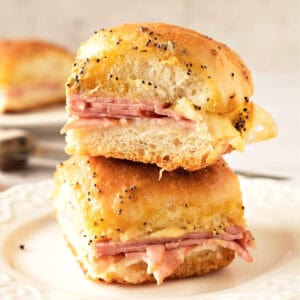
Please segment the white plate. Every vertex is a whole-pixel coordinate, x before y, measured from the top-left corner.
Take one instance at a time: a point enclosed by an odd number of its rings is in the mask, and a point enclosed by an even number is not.
[[[47,107],[26,112],[0,114],[0,127],[16,127],[25,128],[44,127],[53,126],[62,127],[66,120],[65,104],[60,104]]]
[[[252,252],[257,261],[253,264],[248,264],[238,258],[228,267],[223,270],[200,277],[166,282],[158,287],[153,284],[149,285],[131,286],[96,284],[85,279],[81,270],[73,258],[62,237],[57,224],[52,215],[52,209],[49,197],[52,185],[52,181],[47,181],[36,184],[17,186],[0,194],[0,299],[154,299],[161,298],[168,299],[242,299],[300,299],[300,188],[265,180],[247,180],[241,180],[249,226],[256,237],[258,249]],[[25,245],[25,251],[19,248],[20,243]]]

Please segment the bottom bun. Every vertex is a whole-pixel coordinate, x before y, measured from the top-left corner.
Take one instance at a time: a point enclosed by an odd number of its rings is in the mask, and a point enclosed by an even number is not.
[[[234,251],[226,248],[219,247],[217,251],[204,250],[199,253],[192,254],[186,257],[184,263],[177,268],[172,274],[163,280],[184,278],[194,276],[198,276],[214,271],[218,270],[225,267],[230,264],[233,259],[235,255]],[[120,270],[111,276],[111,282],[114,282],[128,284],[153,283],[157,281],[152,274],[147,274],[147,263],[141,262]]]
[[[195,251],[185,257],[184,263],[179,266],[171,275],[167,276],[164,280],[172,279],[176,279],[203,275],[223,268],[229,265],[235,257],[235,252],[230,249],[218,246],[215,250],[209,250],[205,249],[201,251]],[[69,247],[74,255],[76,256],[79,263],[87,278],[94,281],[99,282],[113,283],[132,284],[153,283],[157,281],[152,274],[147,274],[147,265],[145,262],[141,261],[128,265],[126,262],[126,258],[123,257],[124,263],[114,267],[113,270],[103,276],[103,272],[99,277],[95,277],[96,274],[93,271],[93,275],[90,274],[86,263],[79,258],[73,246],[68,242]]]

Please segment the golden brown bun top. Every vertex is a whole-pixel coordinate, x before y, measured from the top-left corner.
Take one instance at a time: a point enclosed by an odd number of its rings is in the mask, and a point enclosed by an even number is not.
[[[21,84],[28,82],[35,81],[37,77],[41,77],[45,80],[51,81],[51,77],[58,78],[58,82],[61,80],[60,75],[66,69],[65,65],[67,65],[68,70],[70,70],[74,57],[72,53],[62,47],[40,40],[12,40],[0,40],[0,85]],[[48,61],[52,68],[56,70],[55,74],[50,74],[53,72],[45,72],[48,74],[42,74],[50,68],[48,67],[44,68]],[[37,70],[38,74],[35,74]]]
[[[73,156],[69,160],[58,166],[55,176],[55,186],[53,196],[58,213],[67,215],[72,212],[76,221],[77,229],[90,237],[96,236],[116,240],[128,240],[146,237],[166,229],[185,232],[213,231],[234,225],[245,226],[244,222],[241,195],[237,177],[222,159],[214,165],[194,172],[179,170],[171,172],[164,171],[160,179],[160,168],[153,165],[136,163],[124,160],[108,159],[101,157]],[[168,238],[171,232],[166,232]]]
[[[237,107],[246,99],[250,98],[253,93],[253,85],[250,72],[239,56],[225,45],[195,31],[172,25],[160,23],[140,23],[138,24],[127,24],[97,31],[90,39],[82,43],[77,53],[76,65],[73,70],[68,82],[67,94],[76,93],[91,95],[128,97],[139,99],[144,97],[172,102],[181,97],[197,95],[199,93],[204,98],[191,101],[207,111],[222,112],[230,111]],[[142,90],[139,86],[143,80],[148,91]],[[147,74],[142,74],[144,69]],[[151,86],[146,86],[150,82]]]

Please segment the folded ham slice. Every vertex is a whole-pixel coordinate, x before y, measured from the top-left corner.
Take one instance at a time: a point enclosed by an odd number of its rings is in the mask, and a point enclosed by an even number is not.
[[[118,119],[133,120],[146,118],[149,119],[171,119],[179,122],[182,126],[191,128],[194,126],[194,122],[182,116],[176,112],[170,109],[170,104],[157,102],[145,101],[133,102],[127,99],[120,98],[118,99],[111,98],[93,97],[88,98],[77,94],[71,94],[68,99],[68,111],[71,116],[75,116],[79,118],[79,120],[83,119],[84,122],[80,121],[80,124],[85,124],[86,127],[90,125],[89,119],[93,120],[92,123],[96,120],[106,119]],[[73,122],[74,126],[70,129],[82,127],[78,122]],[[100,121],[98,126],[102,126],[103,122]]]
[[[131,260],[132,259],[140,259],[147,263],[148,267],[147,270],[147,274],[153,274],[156,280],[159,286],[167,276],[171,275],[173,271],[181,265],[184,261],[185,256],[195,247],[180,247],[175,249],[169,250],[165,249],[164,245],[151,245],[147,247],[146,252],[140,252],[126,253],[126,258]]]
[[[170,104],[166,103],[155,102],[145,101],[133,102],[127,99],[120,98],[118,99],[111,98],[93,97],[89,98],[79,95],[73,94],[69,96],[68,103],[68,107],[70,114],[85,118],[105,117],[110,118],[121,118],[132,119],[145,117],[154,118],[169,117],[178,120],[182,119],[182,117],[169,109]]]
[[[249,246],[253,246],[253,239],[251,233],[238,226],[227,228],[223,233],[216,236],[210,232],[186,234],[178,238],[171,238],[151,239],[139,241],[126,242],[126,243],[108,241],[106,242],[98,242],[96,245],[96,250],[99,261],[103,259],[105,260],[109,257],[122,254],[129,260],[135,259],[139,259],[148,264],[147,271],[148,274],[153,274],[159,284],[177,268],[184,262],[185,256],[199,246],[204,246],[229,248],[234,251],[247,262],[251,262],[254,260],[246,248]]]

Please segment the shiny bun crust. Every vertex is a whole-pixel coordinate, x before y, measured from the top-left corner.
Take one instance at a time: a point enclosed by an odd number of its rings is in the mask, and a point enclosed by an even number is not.
[[[25,85],[29,83],[34,83],[42,81],[49,82],[60,82],[64,83],[70,71],[74,57],[70,52],[58,46],[44,41],[36,40],[0,40],[0,87],[8,87],[12,86]]]
[[[238,55],[231,50],[225,45],[195,31],[168,24],[157,23],[127,24],[111,28],[98,30],[91,38],[81,44],[77,54],[76,62],[68,81],[67,88],[67,94],[81,94],[87,96],[97,96],[118,97],[136,100],[157,100],[175,103],[177,99],[184,97],[190,99],[193,104],[208,112],[226,112],[231,111],[241,105],[245,99],[249,99],[253,93],[253,85],[250,72]]]
[[[75,156],[58,166],[55,175],[55,186],[53,194],[53,199],[56,210],[61,220],[66,215],[74,224],[76,232],[80,232],[88,240],[94,241],[95,236],[100,237],[104,240],[126,241],[143,238],[159,236],[180,236],[185,233],[192,232],[212,231],[218,234],[225,228],[236,225],[245,226],[242,201],[238,178],[222,159],[212,166],[193,172],[179,170],[172,172],[162,171],[156,166],[100,157]]]

